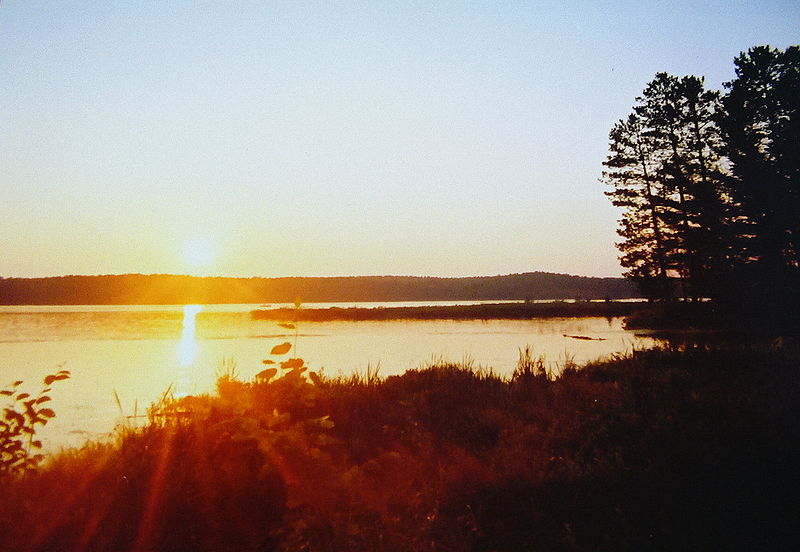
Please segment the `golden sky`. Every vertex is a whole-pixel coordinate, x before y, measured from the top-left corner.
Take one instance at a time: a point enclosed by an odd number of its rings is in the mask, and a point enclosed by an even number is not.
[[[799,41],[800,4],[793,2],[700,2],[344,3],[98,2],[8,0],[0,4],[0,247],[0,276],[125,273],[184,273],[247,276],[403,274],[447,276],[503,274],[538,270],[597,276],[620,275],[614,243],[617,216],[598,182],[612,124],[629,113],[635,98],[657,71],[703,75],[712,89],[733,77],[733,57],[757,43],[783,47]]]

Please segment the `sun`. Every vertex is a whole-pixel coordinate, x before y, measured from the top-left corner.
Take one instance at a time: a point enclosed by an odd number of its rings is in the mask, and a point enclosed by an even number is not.
[[[216,255],[214,244],[210,240],[198,238],[185,241],[182,255],[185,263],[195,269],[205,268],[212,264]]]

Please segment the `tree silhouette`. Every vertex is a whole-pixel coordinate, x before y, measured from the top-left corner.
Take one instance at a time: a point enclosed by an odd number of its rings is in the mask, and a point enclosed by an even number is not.
[[[644,294],[665,299],[669,294],[668,265],[667,255],[670,230],[664,221],[661,197],[663,188],[655,177],[657,166],[652,157],[652,140],[646,135],[641,116],[633,112],[626,120],[620,120],[610,131],[610,153],[604,164],[607,168],[603,175],[603,180],[614,189],[606,193],[614,205],[625,209],[617,232],[624,240],[616,244],[621,252],[620,262],[626,270],[625,275],[637,281]]]
[[[800,47],[792,46],[783,51],[766,46],[758,46],[740,54],[735,60],[736,79],[725,84],[728,92],[724,99],[725,114],[719,119],[726,139],[727,151],[733,173],[731,194],[740,207],[743,217],[739,234],[741,238],[741,258],[746,266],[739,284],[746,285],[748,279],[757,296],[769,289],[778,294],[790,293],[796,302],[798,298],[800,262]]]
[[[614,189],[607,194],[615,206],[624,208],[619,234],[624,240],[617,245],[622,253],[621,262],[628,275],[636,279],[646,294],[665,299],[679,292],[685,297],[697,297],[713,293],[713,274],[719,272],[729,256],[724,238],[730,209],[725,200],[725,179],[721,169],[721,140],[715,117],[720,108],[719,93],[705,90],[702,78],[691,76],[681,78],[659,72],[643,91],[627,120],[618,122],[610,133],[610,154],[605,163],[604,181]],[[675,281],[681,284],[676,291],[670,283]]]

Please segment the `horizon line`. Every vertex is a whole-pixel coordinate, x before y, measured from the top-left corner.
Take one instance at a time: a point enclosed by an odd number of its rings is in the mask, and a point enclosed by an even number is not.
[[[489,274],[449,276],[386,274],[376,274],[311,276],[305,275],[267,276],[198,275],[194,274],[163,272],[165,273],[143,273],[137,272],[90,274],[69,274],[38,276],[8,276],[0,275],[0,279],[40,279],[78,277],[105,277],[128,276],[166,276],[217,279],[265,279],[269,280],[288,279],[334,279],[357,278],[407,278],[430,279],[444,279],[493,278],[537,274],[583,278],[604,279],[626,279],[623,275],[611,276],[591,276],[561,272],[552,272],[540,270],[530,270],[532,271]]]

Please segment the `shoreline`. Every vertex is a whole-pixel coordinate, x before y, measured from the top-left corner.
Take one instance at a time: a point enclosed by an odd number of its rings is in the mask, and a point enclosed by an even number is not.
[[[298,321],[372,321],[395,320],[480,320],[593,317],[602,317],[611,318],[628,316],[641,309],[647,303],[627,302],[574,302],[555,301],[550,303],[495,303],[471,305],[425,306],[407,307],[339,307],[299,309],[287,308],[257,309],[250,312],[254,319],[290,322]]]

